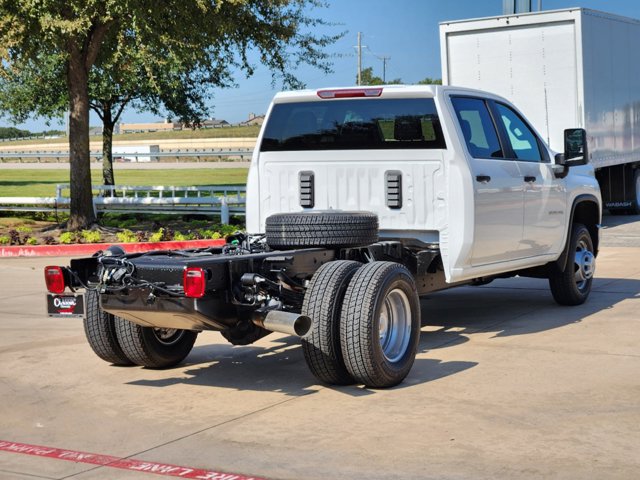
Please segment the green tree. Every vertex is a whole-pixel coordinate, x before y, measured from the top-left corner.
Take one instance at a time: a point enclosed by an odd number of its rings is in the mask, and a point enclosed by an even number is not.
[[[256,68],[249,61],[252,52],[289,88],[302,86],[293,73],[297,65],[305,63],[328,71],[330,58],[322,50],[340,36],[319,36],[308,32],[325,23],[306,14],[307,8],[321,6],[316,0],[240,0],[223,2],[211,0],[186,1],[181,0],[62,0],[18,1],[0,0],[0,72],[8,84],[31,78],[43,90],[25,101],[31,112],[45,116],[59,115],[62,104],[69,109],[69,132],[71,211],[68,228],[82,228],[95,222],[92,201],[89,161],[89,108],[102,108],[104,122],[117,117],[128,102],[168,109],[197,124],[212,87],[232,84],[231,72],[236,68],[251,76]],[[124,80],[146,89],[131,91]],[[53,78],[59,80],[47,85],[46,80]],[[178,84],[189,88],[175,89]],[[0,101],[7,98],[3,91]]]
[[[361,73],[361,77],[362,85],[368,85],[372,86],[390,84],[403,84],[404,82],[399,78],[394,79],[390,81],[386,82],[380,77],[373,75],[373,67],[368,67],[363,69]],[[442,79],[436,79],[427,77],[415,83],[421,85],[442,85]]]
[[[362,85],[368,85],[372,86],[390,84],[401,84],[403,83],[400,78],[394,79],[388,82],[383,81],[382,77],[374,76],[372,67],[366,67],[361,72],[361,79]]]
[[[442,85],[442,80],[440,79],[436,79],[429,77],[427,77],[417,82],[418,85]]]
[[[383,85],[384,83],[381,77],[374,76],[372,67],[368,67],[361,70],[361,84],[367,86],[365,85],[374,86],[379,85]],[[357,82],[357,77],[356,80]]]
[[[27,137],[31,135],[30,131],[18,129],[14,127],[0,127],[0,139],[5,139],[18,138]]]

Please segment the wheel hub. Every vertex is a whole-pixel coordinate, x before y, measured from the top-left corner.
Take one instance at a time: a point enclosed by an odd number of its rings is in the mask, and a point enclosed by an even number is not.
[[[154,334],[159,341],[164,344],[169,345],[173,344],[179,340],[182,332],[176,329],[164,328],[154,328],[153,330]]]
[[[595,270],[595,256],[589,249],[587,245],[584,241],[580,241],[576,250],[574,262],[575,280],[578,288],[582,289],[591,278],[592,280]]]
[[[411,332],[411,311],[408,298],[402,290],[398,289],[394,289],[385,297],[383,306],[379,316],[379,336],[381,348],[384,355],[389,361],[394,362],[400,360],[405,353],[409,344]]]

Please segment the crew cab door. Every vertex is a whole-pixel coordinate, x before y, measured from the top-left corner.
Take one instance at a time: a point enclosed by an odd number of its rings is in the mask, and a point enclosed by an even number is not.
[[[471,265],[476,266],[508,261],[517,259],[523,256],[520,246],[523,231],[524,205],[524,181],[517,162],[508,159],[498,134],[498,129],[490,108],[489,101],[485,99],[465,96],[452,96],[451,100],[468,150],[474,190],[474,233],[471,257]]]
[[[497,101],[490,102],[505,145],[506,156],[518,164],[524,187],[524,220],[522,238],[519,248],[520,256],[527,257],[555,253],[560,249],[564,236],[566,193],[564,181],[555,177],[549,155],[545,146],[523,117],[509,105]]]

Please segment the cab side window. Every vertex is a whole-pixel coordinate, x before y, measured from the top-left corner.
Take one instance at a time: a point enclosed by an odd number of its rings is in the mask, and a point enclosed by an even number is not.
[[[496,102],[496,107],[503,124],[516,159],[523,161],[538,162],[542,161],[539,145],[536,136],[515,111],[505,105]]]
[[[452,97],[451,100],[463,134],[467,147],[472,157],[477,158],[503,158],[504,156],[493,121],[484,100],[474,98],[460,97]]]

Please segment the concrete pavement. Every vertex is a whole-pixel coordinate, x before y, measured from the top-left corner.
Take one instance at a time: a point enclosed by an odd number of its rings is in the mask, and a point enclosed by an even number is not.
[[[81,320],[45,318],[42,267],[47,264],[66,263],[68,259],[0,259],[0,440],[25,443],[274,479],[405,479],[564,478],[636,479],[640,471],[640,254],[637,217],[618,217],[622,220],[607,221],[594,289],[586,305],[561,308],[554,303],[544,280],[522,279],[499,280],[482,287],[460,288],[434,294],[422,300],[424,326],[416,364],[405,382],[395,389],[373,391],[357,386],[330,388],[318,384],[307,370],[297,339],[273,334],[248,347],[232,347],[218,333],[202,333],[184,365],[165,371],[110,366],[97,358],[85,342]],[[0,451],[0,479],[135,479],[158,478],[152,474]]]

